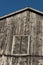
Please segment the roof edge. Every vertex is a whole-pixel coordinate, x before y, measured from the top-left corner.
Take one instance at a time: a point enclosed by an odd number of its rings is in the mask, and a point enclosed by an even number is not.
[[[41,15],[43,15],[43,12],[40,11],[30,7],[26,7],[22,9],[12,13],[5,15],[1,17],[0,16],[0,20],[6,18],[14,15],[27,10],[37,13]]]

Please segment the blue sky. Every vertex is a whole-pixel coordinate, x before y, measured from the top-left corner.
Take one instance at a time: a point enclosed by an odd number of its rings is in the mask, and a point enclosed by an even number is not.
[[[13,12],[19,10],[28,6],[29,6],[40,11],[43,11],[43,0],[0,0],[0,16],[4,16],[5,15]]]

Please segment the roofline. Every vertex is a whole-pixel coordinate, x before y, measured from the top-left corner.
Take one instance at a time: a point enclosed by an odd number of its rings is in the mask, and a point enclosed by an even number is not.
[[[0,16],[0,20],[4,19],[8,17],[10,17],[19,13],[24,12],[22,11],[27,11],[28,10],[38,14],[43,16],[43,12],[40,11],[30,7],[25,7],[27,8],[24,8],[15,12],[5,15],[1,17]]]

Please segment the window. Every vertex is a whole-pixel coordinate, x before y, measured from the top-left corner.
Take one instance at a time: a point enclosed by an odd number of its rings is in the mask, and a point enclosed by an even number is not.
[[[12,53],[15,54],[29,54],[29,43],[30,39],[29,41],[30,36],[28,35],[14,35],[13,38],[12,49]]]

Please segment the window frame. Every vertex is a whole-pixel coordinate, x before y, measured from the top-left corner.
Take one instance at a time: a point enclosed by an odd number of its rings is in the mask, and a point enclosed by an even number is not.
[[[29,53],[29,49],[30,39],[30,35],[13,35],[13,39],[12,46],[12,50],[11,55],[18,56],[26,56],[27,55],[28,57]],[[25,36],[26,37],[27,36],[28,37],[28,41],[27,46],[28,44],[27,53],[25,54],[20,54],[22,53],[18,54],[13,54],[13,50],[14,46],[13,48],[15,42],[16,41],[14,41],[16,36],[19,36],[17,37],[21,36]]]

